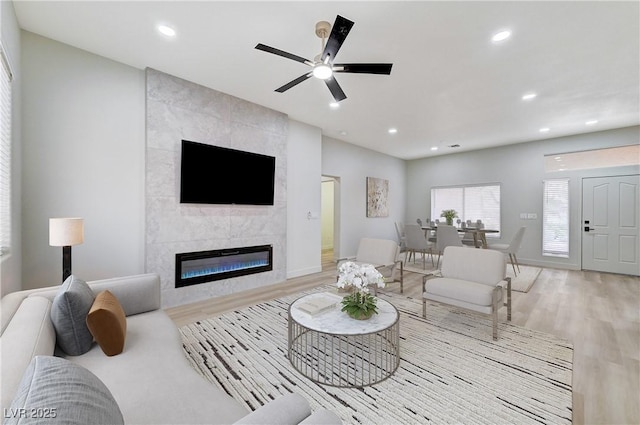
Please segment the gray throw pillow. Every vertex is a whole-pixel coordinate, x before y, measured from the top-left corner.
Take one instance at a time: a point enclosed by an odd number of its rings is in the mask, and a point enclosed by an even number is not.
[[[59,292],[54,299],[51,308],[51,318],[56,334],[56,342],[61,349],[68,355],[74,356],[81,355],[90,350],[93,341],[93,337],[87,326],[86,321],[87,315],[94,301],[95,297],[93,292],[86,282],[72,275],[63,283]]]
[[[51,356],[36,356],[32,360],[25,372],[10,408],[4,410],[5,425],[57,424],[63,425],[114,424],[125,424],[122,414],[108,387],[86,368],[62,358]]]

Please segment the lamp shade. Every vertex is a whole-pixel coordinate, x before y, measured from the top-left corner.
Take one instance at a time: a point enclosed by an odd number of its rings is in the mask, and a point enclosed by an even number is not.
[[[84,220],[81,218],[49,218],[49,246],[71,246],[83,243],[84,239]]]

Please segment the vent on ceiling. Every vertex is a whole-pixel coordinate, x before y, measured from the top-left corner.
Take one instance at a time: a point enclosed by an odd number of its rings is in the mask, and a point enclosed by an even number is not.
[[[458,148],[461,146],[458,144],[451,144],[453,145],[448,145],[448,147],[453,148]]]

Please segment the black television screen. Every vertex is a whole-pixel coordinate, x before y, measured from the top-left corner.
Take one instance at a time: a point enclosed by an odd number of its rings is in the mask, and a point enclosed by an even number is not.
[[[181,164],[180,203],[215,204],[268,205],[274,205],[274,189],[275,157],[205,144],[182,140]]]

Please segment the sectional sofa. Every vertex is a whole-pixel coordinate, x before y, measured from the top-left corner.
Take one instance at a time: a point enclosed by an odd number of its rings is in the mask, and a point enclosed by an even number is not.
[[[1,399],[4,423],[114,423],[141,424],[225,424],[229,423],[262,424],[276,423],[283,424],[338,424],[342,421],[332,412],[322,408],[312,412],[308,403],[302,396],[293,393],[277,398],[252,412],[204,378],[192,368],[183,351],[180,334],[174,323],[160,307],[160,279],[154,273],[84,283],[73,275],[61,286],[16,292],[4,296],[1,301]],[[65,330],[60,327],[58,315],[61,308],[76,311],[82,311],[75,292],[77,288],[93,302],[102,294],[111,294],[116,305],[113,310],[123,315],[96,340],[90,340],[80,352],[70,345],[82,341],[79,330],[87,315],[86,311],[78,313],[80,320]],[[109,352],[106,346],[115,341],[116,349]],[[106,312],[107,319],[119,316]],[[61,301],[62,293],[68,297]]]

